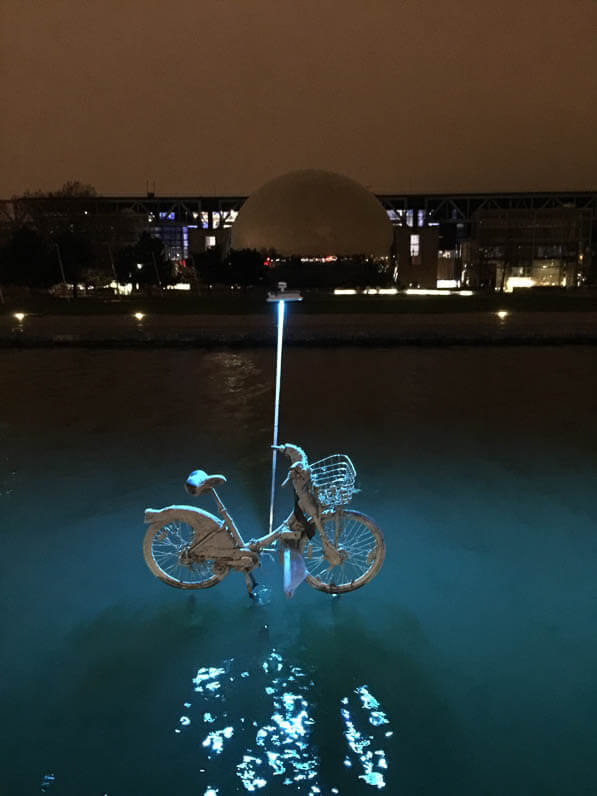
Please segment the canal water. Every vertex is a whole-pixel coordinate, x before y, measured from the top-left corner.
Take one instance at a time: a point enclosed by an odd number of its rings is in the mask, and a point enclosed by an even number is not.
[[[335,599],[303,585],[286,601],[278,562],[265,560],[257,576],[265,591],[261,606],[248,601],[241,576],[233,573],[214,589],[189,593],[169,588],[151,575],[141,555],[144,508],[191,501],[182,488],[187,473],[197,467],[229,477],[220,493],[246,538],[264,533],[268,509],[274,354],[269,349],[205,351],[2,351],[0,434],[2,721],[0,793],[66,796],[227,796],[234,793],[337,794],[591,794],[597,792],[595,750],[597,699],[596,580],[597,359],[591,347],[400,348],[287,349],[282,387],[280,438],[303,445],[312,459],[343,451],[356,463],[359,488],[352,505],[376,519],[387,539],[387,557],[379,576],[359,591]],[[280,518],[292,504],[288,487],[277,491]]]

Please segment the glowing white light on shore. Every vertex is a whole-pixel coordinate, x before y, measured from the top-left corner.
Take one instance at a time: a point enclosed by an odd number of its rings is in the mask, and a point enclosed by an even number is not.
[[[504,289],[507,292],[512,292],[516,288],[530,288],[534,286],[536,282],[532,277],[516,276],[510,276],[506,281]]]
[[[113,281],[109,283],[108,287],[116,291],[118,295],[129,295],[132,293],[133,287],[132,283],[123,284]]]
[[[334,295],[354,295],[358,292],[354,289],[334,289]]]
[[[378,292],[381,295],[395,295],[399,292],[397,288],[380,288]]]
[[[456,289],[460,287],[460,282],[456,279],[438,279],[436,285],[437,289]]]
[[[145,316],[145,314],[140,312],[136,312],[135,314],[134,312],[134,318],[139,321],[143,320]]]
[[[504,320],[508,315],[509,314],[508,311],[504,310],[500,310],[496,312],[496,314],[500,320]]]
[[[22,322],[26,316],[25,317],[25,313],[20,312],[16,312],[15,314],[14,312],[14,317],[17,321]]]
[[[447,296],[451,295],[468,296],[472,296],[474,291],[468,290],[460,290],[438,289],[408,288],[403,292],[407,295],[428,295],[441,296],[439,295]]]

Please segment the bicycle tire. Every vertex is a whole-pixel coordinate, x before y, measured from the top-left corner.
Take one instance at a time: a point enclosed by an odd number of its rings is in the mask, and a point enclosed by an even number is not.
[[[309,524],[315,531],[313,537],[302,541],[301,547],[308,573],[306,581],[312,588],[331,594],[340,594],[356,590],[372,580],[379,571],[385,558],[385,540],[382,532],[372,519],[366,515],[354,510],[337,508],[323,513],[322,518],[325,533],[330,542],[347,553],[347,558],[343,563],[330,569],[324,556],[320,535],[311,517]]]
[[[185,546],[189,545],[196,530],[187,512],[177,515],[172,511],[167,521],[156,521],[148,527],[143,542],[143,555],[146,564],[154,576],[170,586],[181,589],[203,589],[213,587],[227,575],[230,568],[218,568],[215,559],[204,562],[195,562],[188,566],[177,563],[178,556]]]

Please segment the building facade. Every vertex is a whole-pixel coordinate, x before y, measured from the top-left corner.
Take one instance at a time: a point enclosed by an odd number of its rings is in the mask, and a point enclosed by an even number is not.
[[[574,288],[588,283],[597,284],[597,192],[554,193],[377,195],[394,228],[395,275],[399,285],[425,288],[450,287],[508,290],[537,286]],[[76,203],[76,212],[105,218],[108,227],[115,225],[110,220],[118,217],[130,220],[130,230],[145,229],[162,241],[168,257],[177,262],[184,262],[196,254],[218,245],[224,253],[230,244],[230,231],[246,198],[241,196],[159,197],[151,194],[141,197],[97,197],[52,200],[63,213],[69,202]],[[28,198],[1,202],[4,225],[17,222],[25,207],[38,217],[52,215],[47,199]]]

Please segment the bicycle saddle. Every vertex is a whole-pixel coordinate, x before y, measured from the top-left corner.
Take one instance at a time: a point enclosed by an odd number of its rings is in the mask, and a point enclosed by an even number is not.
[[[187,478],[185,484],[185,488],[188,493],[192,495],[197,496],[209,489],[219,486],[227,481],[226,477],[220,474],[208,475],[204,470],[194,470]]]

